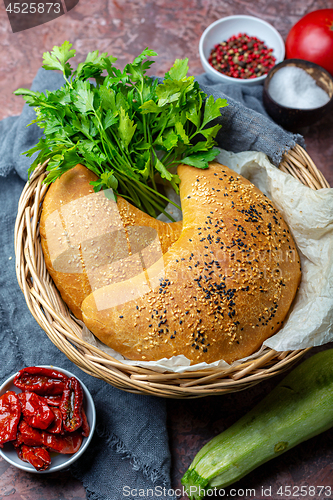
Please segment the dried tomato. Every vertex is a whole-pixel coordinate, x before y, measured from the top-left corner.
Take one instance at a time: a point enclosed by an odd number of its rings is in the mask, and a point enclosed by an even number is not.
[[[44,444],[43,441],[42,431],[32,427],[26,422],[23,419],[18,426],[17,438],[15,444],[13,445],[17,446],[21,444],[25,444],[29,446],[41,446]]]
[[[53,408],[53,410],[55,418],[51,425],[45,430],[48,432],[54,434],[58,434],[62,433],[63,429],[62,420],[62,415],[60,410],[58,409],[60,408]]]
[[[14,385],[19,388],[24,392],[34,392],[40,395],[57,395],[62,394],[66,382],[68,377],[62,373],[56,370],[40,367],[26,367],[18,372],[13,381]]]
[[[31,446],[44,446],[53,451],[63,454],[72,454],[78,451],[82,443],[82,434],[78,431],[62,435],[52,434],[46,431],[35,429],[29,426],[26,422],[22,421],[19,426],[18,438],[17,441],[20,445],[22,443]]]
[[[21,406],[24,419],[30,426],[41,429],[46,429],[53,422],[55,417],[54,413],[44,401],[36,394],[32,392],[23,392],[18,395]]]
[[[6,442],[15,440],[17,433],[17,429],[21,414],[21,407],[18,396],[14,391],[8,391],[0,397],[0,448]]]
[[[82,434],[84,437],[88,437],[90,432],[90,429],[89,424],[84,410],[82,407],[82,426],[81,430]]]
[[[52,406],[59,407],[62,398],[62,394],[58,395],[51,396],[53,395],[45,396],[40,396],[44,401],[47,405]]]
[[[62,399],[60,406],[60,410],[62,414],[63,418],[63,428],[69,432],[73,432],[79,428],[82,424],[82,411],[83,393],[82,388],[78,380],[74,377],[70,377],[67,381],[63,392]]]
[[[80,432],[78,431],[73,432],[64,434],[65,435],[50,434],[45,431],[42,431],[43,435],[43,444],[48,448],[53,451],[63,454],[71,454],[76,453],[79,449],[82,443],[83,438]]]
[[[31,464],[38,471],[47,469],[51,462],[51,458],[49,452],[43,447],[33,447],[25,445],[20,446],[22,447],[17,448],[17,453],[20,459]]]

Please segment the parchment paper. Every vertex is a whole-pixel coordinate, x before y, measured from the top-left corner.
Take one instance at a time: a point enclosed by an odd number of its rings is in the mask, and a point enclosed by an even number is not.
[[[333,340],[333,189],[323,189],[316,191],[303,185],[289,174],[285,174],[272,165],[265,154],[258,152],[244,152],[235,154],[222,150],[217,160],[248,179],[273,201],[282,214],[292,233],[300,255],[302,268],[302,278],[299,290],[282,329],[265,341],[261,350],[246,358],[236,361],[234,365],[240,364],[246,359],[257,357],[266,346],[277,351],[295,350],[324,344]],[[84,340],[96,346],[124,363],[149,368],[159,372],[170,371],[178,373],[213,367],[225,367],[230,366],[222,360],[214,363],[202,363],[190,366],[190,361],[181,355],[155,362],[148,362],[128,360],[103,344],[84,326],[82,334]]]

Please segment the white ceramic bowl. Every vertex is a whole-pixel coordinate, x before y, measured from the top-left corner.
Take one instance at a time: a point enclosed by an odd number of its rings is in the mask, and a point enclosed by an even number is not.
[[[245,33],[250,36],[255,36],[262,40],[268,48],[272,48],[277,64],[283,60],[285,55],[285,45],[281,36],[275,28],[267,22],[255,17],[246,15],[235,15],[219,19],[206,28],[201,37],[199,44],[199,54],[205,72],[212,77],[225,83],[252,85],[262,82],[266,78],[266,74],[252,79],[243,79],[230,77],[216,70],[209,64],[208,59],[212,50],[216,44],[223,42],[232,36],[241,33]]]
[[[0,448],[0,456],[12,465],[24,471],[39,474],[43,474],[56,472],[68,467],[78,459],[86,450],[92,438],[96,423],[96,414],[94,402],[90,393],[87,388],[80,379],[70,372],[64,369],[48,365],[43,365],[43,367],[55,369],[69,377],[75,376],[82,386],[84,397],[83,405],[90,428],[90,433],[88,437],[84,437],[80,449],[74,454],[68,455],[50,452],[51,458],[51,464],[48,469],[42,471],[38,471],[29,463],[21,461],[17,455],[17,453],[11,442],[4,443],[3,448]],[[0,386],[0,396],[4,394],[7,391],[13,391],[20,394],[21,390],[14,386],[13,381],[16,373],[9,378]]]

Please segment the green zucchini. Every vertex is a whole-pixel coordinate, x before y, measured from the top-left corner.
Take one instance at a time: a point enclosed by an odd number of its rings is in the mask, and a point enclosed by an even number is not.
[[[255,407],[232,426],[211,440],[198,452],[189,468],[182,478],[182,483],[188,495],[191,500],[200,500],[204,497],[207,490],[223,488],[235,482],[257,467],[290,449],[300,443],[328,429],[333,426],[333,348],[318,353],[306,360],[291,372]]]

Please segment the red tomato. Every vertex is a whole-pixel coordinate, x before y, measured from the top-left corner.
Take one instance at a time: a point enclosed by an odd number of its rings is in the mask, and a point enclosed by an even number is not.
[[[322,9],[308,13],[295,24],[291,29],[286,40],[286,58],[295,58],[307,60],[315,63],[324,68],[333,76],[333,9]]]

